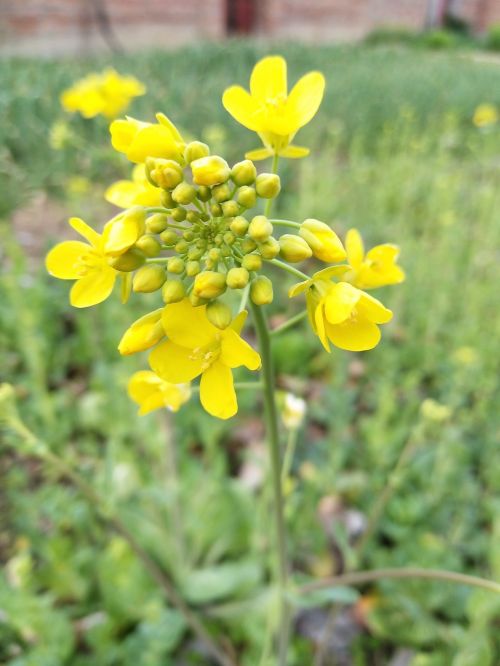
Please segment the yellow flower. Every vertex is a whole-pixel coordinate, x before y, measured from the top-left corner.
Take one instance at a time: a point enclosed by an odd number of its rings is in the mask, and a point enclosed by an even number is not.
[[[310,218],[305,220],[300,226],[299,234],[307,243],[311,249],[314,256],[320,260],[328,263],[341,261],[346,258],[346,252],[340,240],[335,232],[326,224],[318,220]]]
[[[130,398],[139,405],[139,414],[144,415],[160,408],[166,408],[176,413],[183,404],[189,400],[191,393],[189,385],[185,384],[176,385],[164,381],[153,372],[149,371],[138,371],[130,379],[128,385],[128,391]]]
[[[145,86],[132,76],[122,77],[114,69],[107,69],[103,72],[90,74],[77,82],[71,87],[63,92],[60,99],[64,110],[71,112],[79,112],[84,118],[91,118],[101,114],[108,118],[115,118],[127,108],[132,98],[145,94],[146,90]]]
[[[375,246],[365,254],[362,238],[357,229],[349,229],[346,238],[347,257],[351,270],[344,278],[360,289],[370,289],[403,282],[405,278],[405,272],[396,264],[399,254],[399,248],[392,244],[383,244]]]
[[[391,320],[392,312],[379,301],[363,291],[346,282],[333,283],[328,279],[335,275],[340,276],[350,269],[346,265],[326,269],[315,274],[311,279],[296,285],[290,289],[289,296],[293,297],[307,289],[306,299],[309,318],[312,328],[322,343],[326,351],[330,352],[329,342],[342,349],[350,351],[364,351],[374,348],[380,340],[381,334],[378,326]]]
[[[134,322],[127,330],[122,337],[118,346],[119,352],[123,355],[128,355],[148,349],[158,343],[165,335],[161,319],[162,317],[163,308],[158,309],[145,315]]]
[[[225,108],[239,123],[258,134],[266,148],[249,152],[246,156],[250,159],[257,160],[264,159],[275,154],[291,158],[305,157],[309,152],[308,148],[290,145],[298,130],[309,122],[315,115],[322,100],[325,84],[323,75],[316,71],[308,73],[297,82],[289,94],[287,92],[287,62],[280,56],[269,56],[258,62],[253,69],[250,81],[250,93],[240,86],[230,86],[224,93],[222,102]]]
[[[149,207],[156,207],[161,205],[160,196],[161,190],[150,184],[145,175],[145,168],[143,164],[137,164],[132,171],[132,180],[121,180],[114,183],[105,191],[105,199],[116,206],[122,208],[129,208],[137,205]]]
[[[110,124],[111,142],[116,150],[125,154],[131,162],[144,163],[147,157],[153,157],[169,159],[182,163],[185,144],[184,140],[175,126],[164,114],[158,113],[157,117],[158,123],[154,124],[140,121],[130,117],[123,119],[116,120]]]
[[[149,361],[153,371],[166,381],[176,384],[188,382],[201,374],[200,393],[201,403],[206,411],[219,418],[226,419],[236,414],[238,408],[231,369],[244,365],[251,370],[257,370],[260,366],[260,356],[239,335],[246,317],[246,312],[240,313],[228,328],[221,330],[212,325],[206,316],[206,306],[193,307],[187,298],[178,303],[166,305],[162,317],[163,326],[168,340],[161,343],[150,353]]]
[[[496,124],[499,118],[497,109],[494,105],[490,104],[481,104],[475,109],[473,117],[473,123],[476,127],[481,128],[486,128]]]

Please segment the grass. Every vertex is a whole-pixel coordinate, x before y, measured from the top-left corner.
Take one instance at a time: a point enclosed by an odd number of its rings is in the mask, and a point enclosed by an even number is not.
[[[285,507],[296,579],[300,580],[344,569],[408,566],[443,568],[499,579],[500,571],[499,479],[494,462],[498,452],[499,227],[500,191],[498,128],[481,134],[469,121],[477,103],[500,103],[499,69],[459,54],[418,52],[397,48],[311,48],[283,45],[294,78],[313,67],[325,71],[330,86],[318,119],[299,136],[299,143],[315,146],[313,158],[284,166],[287,191],[279,213],[299,221],[307,216],[327,220],[342,234],[353,225],[362,230],[369,245],[389,240],[400,244],[407,283],[379,294],[396,315],[379,347],[370,354],[324,353],[306,326],[284,333],[274,348],[280,387],[296,390],[308,399],[309,423],[300,433]],[[116,301],[89,311],[73,311],[67,304],[67,286],[45,276],[39,257],[25,254],[5,223],[2,234],[3,269],[0,285],[1,379],[15,385],[20,409],[26,424],[68,458],[116,508],[147,549],[176,580],[184,597],[205,616],[214,635],[228,635],[240,648],[242,665],[259,663],[268,607],[266,548],[269,540],[266,497],[244,483],[252,469],[258,486],[266,469],[258,400],[249,391],[241,395],[241,415],[233,424],[214,421],[193,401],[174,420],[165,415],[137,418],[125,394],[126,378],[146,360],[118,358],[115,345],[128,323],[158,301],[137,299],[126,309]],[[123,541],[106,530],[76,491],[24,456],[17,439],[5,432],[3,455],[3,519],[0,547],[7,566],[0,584],[0,661],[9,665],[144,666],[208,662],[175,610],[169,608]],[[500,605],[494,594],[436,582],[387,581],[358,588],[340,588],[316,600],[318,612],[299,606],[291,664],[320,663],[308,625],[335,637],[354,608],[358,622],[349,621],[355,637],[346,647],[357,665],[386,664],[401,647],[412,651],[412,666],[494,666],[500,657],[497,624]],[[48,128],[63,115],[57,104],[57,91],[102,61],[55,62],[5,61],[0,74],[4,184],[1,199],[5,216],[42,188],[75,214],[85,213],[102,223],[100,196],[105,186],[129,168],[106,148],[104,123],[70,119],[72,133],[85,143],[56,151],[48,149]],[[160,107],[195,135],[210,136],[233,159],[256,144],[250,132],[239,130],[220,108],[220,91],[231,82],[245,83],[255,58],[266,51],[265,46],[231,42],[224,47],[202,46],[173,53],[152,53],[116,58],[114,65],[145,80],[151,94],[134,103],[133,115],[149,117]],[[271,313],[277,323],[283,310],[294,315],[303,303],[286,300],[286,284],[279,285]],[[67,193],[75,174],[92,180],[90,191]],[[369,523],[371,536],[360,552],[359,525]],[[42,222],[38,233],[48,240],[50,220]],[[387,499],[378,516],[373,509],[382,493]]]

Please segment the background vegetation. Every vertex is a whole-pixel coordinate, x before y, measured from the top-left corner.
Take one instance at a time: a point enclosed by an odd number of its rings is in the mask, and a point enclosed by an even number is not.
[[[313,158],[286,165],[282,173],[288,193],[281,201],[282,214],[296,220],[311,215],[332,223],[341,234],[354,225],[362,230],[370,245],[390,240],[400,244],[408,282],[381,295],[396,314],[377,350],[359,355],[335,351],[328,357],[305,326],[275,340],[279,385],[308,399],[308,423],[299,433],[296,458],[287,486],[287,515],[296,580],[352,569],[415,565],[450,569],[499,579],[500,574],[499,377],[500,134],[497,125],[481,132],[470,121],[478,103],[500,104],[500,64],[473,51],[433,52],[400,46],[312,47],[273,46],[288,58],[292,79],[315,67],[325,72],[329,87],[318,117],[300,136],[300,144],[312,146]],[[63,115],[57,94],[82,74],[110,63],[109,58],[60,62],[4,61],[0,70],[0,202],[2,221],[0,304],[0,378],[15,385],[20,412],[28,427],[77,467],[114,507],[152,555],[176,579],[185,599],[205,616],[215,636],[227,636],[239,646],[242,665],[259,665],[268,607],[266,547],[270,538],[265,494],[266,456],[258,397],[244,393],[238,418],[222,423],[203,413],[195,398],[178,416],[154,415],[139,419],[125,392],[127,377],[146,360],[120,358],[115,348],[123,330],[157,298],[123,308],[116,299],[90,311],[74,311],[67,303],[67,285],[49,278],[43,270],[43,253],[54,240],[68,234],[64,221],[70,211],[99,226],[110,212],[101,197],[107,184],[130,173],[128,163],[110,150],[105,123]],[[0,583],[0,663],[16,666],[160,666],[210,663],[206,655],[121,538],[106,530],[77,490],[24,454],[16,436],[3,431],[0,553],[6,565]],[[292,664],[491,666],[500,663],[499,598],[489,593],[436,582],[386,581],[356,589],[344,587],[297,610]],[[201,137],[232,160],[257,144],[252,133],[239,129],[222,108],[219,97],[226,84],[245,83],[256,59],[269,51],[264,45],[232,43],[110,58],[118,71],[135,75],[148,85],[148,95],[134,102],[131,114],[145,119],[162,109],[194,136]],[[274,323],[303,306],[286,298],[286,285],[280,282],[272,309]]]

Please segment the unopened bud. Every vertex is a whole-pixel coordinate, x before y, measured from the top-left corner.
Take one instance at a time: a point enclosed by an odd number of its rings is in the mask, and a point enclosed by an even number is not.
[[[163,266],[157,264],[143,265],[134,275],[132,287],[134,292],[148,293],[156,291],[162,287],[166,279],[166,273]]]
[[[253,240],[249,238],[245,238],[242,242],[241,244],[241,248],[244,254],[247,254],[254,251],[257,247],[257,243]]]
[[[182,205],[187,205],[193,201],[196,197],[196,189],[191,185],[185,182],[181,182],[172,192],[172,197],[175,202]]]
[[[196,296],[210,300],[216,298],[224,293],[226,286],[225,276],[221,273],[213,271],[203,271],[195,277],[193,292]]]
[[[305,260],[312,256],[312,250],[304,239],[299,236],[291,234],[284,234],[279,238],[280,252],[280,256],[288,262],[293,263],[297,263]]]
[[[255,206],[256,202],[256,192],[254,188],[247,186],[243,186],[239,188],[236,194],[236,199],[238,203],[242,206],[246,208],[251,208]]]
[[[301,225],[299,232],[300,236],[305,240],[310,247],[315,257],[325,262],[332,263],[344,260],[346,257],[346,252],[340,240],[337,235],[327,224],[315,219],[306,219]]]
[[[249,271],[257,271],[261,269],[262,265],[262,259],[260,255],[254,254],[248,254],[243,257],[242,262],[242,266]]]
[[[226,277],[226,281],[229,288],[235,289],[239,289],[244,288],[248,284],[249,278],[249,273],[245,268],[241,267],[234,267],[229,270]]]
[[[137,240],[135,246],[141,250],[145,255],[147,257],[155,257],[159,255],[161,250],[161,244],[154,235],[147,235],[149,234],[143,236]]]
[[[249,234],[252,239],[258,242],[264,242],[270,237],[273,232],[273,227],[268,218],[263,215],[256,215],[250,223],[248,231]]]
[[[164,284],[162,288],[162,296],[165,303],[167,304],[179,302],[185,297],[185,288],[182,282],[178,280],[167,280]]]
[[[196,160],[207,156],[211,153],[208,145],[199,141],[192,141],[186,145],[184,153],[184,157],[187,164],[192,164],[190,163]]]
[[[201,202],[206,202],[210,200],[212,196],[212,193],[210,188],[206,186],[201,186],[198,188],[197,197]]]
[[[211,207],[211,212],[213,217],[222,217],[222,208],[220,204],[212,204]]]
[[[186,264],[186,273],[189,277],[193,277],[197,275],[201,270],[200,263],[197,261],[188,261]]]
[[[146,257],[138,248],[133,247],[117,257],[115,257],[108,261],[109,264],[118,271],[129,272],[136,270],[144,264]]]
[[[263,305],[271,303],[273,299],[273,287],[271,281],[265,276],[258,276],[251,282],[250,291],[250,297],[253,303],[257,305]]]
[[[231,177],[234,183],[238,186],[250,185],[255,181],[257,174],[256,168],[254,164],[251,160],[244,160],[234,165],[231,171]]]
[[[280,177],[276,174],[262,173],[257,176],[255,185],[257,194],[260,197],[268,199],[275,198],[279,193],[281,188]]]
[[[179,274],[183,272],[185,267],[184,261],[179,257],[172,257],[168,259],[167,265],[167,269],[169,273]]]
[[[167,214],[156,213],[152,215],[146,219],[146,229],[149,233],[158,234],[165,230],[168,224],[168,218]]]
[[[204,253],[204,249],[202,248],[194,247],[190,247],[187,254],[189,260],[193,260],[196,261],[200,259],[203,255]]]
[[[207,305],[206,312],[207,317],[213,325],[222,330],[228,327],[232,320],[232,312],[229,306],[219,301],[213,301]]]
[[[230,231],[229,231],[225,233],[224,234],[223,238],[225,243],[229,246],[233,245],[236,239],[235,235]]]
[[[229,178],[231,172],[228,164],[222,157],[214,155],[203,157],[192,162],[191,166],[193,177],[193,182],[198,185],[214,186],[226,182]]]
[[[221,250],[218,248],[211,248],[208,253],[208,256],[212,261],[217,262],[220,260],[221,256]]]
[[[259,251],[263,258],[267,260],[274,259],[279,254],[280,250],[280,246],[278,241],[274,237],[270,237],[263,243],[259,244]]]
[[[191,210],[189,210],[186,215],[186,219],[190,224],[194,224],[199,223],[200,219],[200,215],[197,211]]]
[[[177,222],[181,222],[185,220],[187,215],[186,211],[183,207],[180,206],[174,207],[171,212],[171,216],[174,221]]]
[[[146,162],[146,167],[149,171],[150,177],[154,184],[167,190],[172,190],[184,180],[184,176],[182,168],[178,163],[172,160],[162,159],[158,158],[151,161],[149,157]]]
[[[240,206],[235,200],[229,200],[231,201],[226,201],[221,204],[222,210],[224,217],[233,217],[238,215],[240,211]]]
[[[167,245],[172,245],[178,242],[179,238],[177,234],[174,230],[171,229],[167,229],[160,234],[160,238],[163,243]]]
[[[237,216],[231,221],[230,228],[233,233],[238,236],[244,236],[248,229],[249,223],[245,218],[241,216]]]
[[[195,307],[199,307],[205,305],[209,302],[210,299],[203,298],[199,296],[197,296],[193,291],[189,296],[190,303]]]
[[[231,195],[231,190],[230,186],[226,183],[213,187],[212,191],[212,195],[214,199],[217,203],[221,203],[230,199]]]
[[[182,239],[178,241],[174,247],[175,251],[179,254],[182,254],[186,252],[189,246],[187,242],[183,239]]]
[[[175,202],[173,200],[170,192],[166,190],[161,190],[160,193],[160,202],[162,206],[168,209],[170,209],[175,206]]]

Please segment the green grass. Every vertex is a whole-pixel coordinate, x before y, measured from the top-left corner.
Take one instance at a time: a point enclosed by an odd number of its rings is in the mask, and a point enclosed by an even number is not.
[[[353,225],[363,231],[369,245],[390,240],[401,245],[407,283],[376,294],[397,313],[378,348],[367,354],[325,353],[306,326],[283,335],[274,349],[280,387],[292,387],[308,398],[309,424],[300,433],[286,510],[296,577],[341,569],[415,565],[449,569],[495,578],[500,576],[498,393],[500,318],[498,303],[500,228],[499,130],[478,133],[469,120],[478,102],[500,103],[499,69],[462,55],[373,48],[313,48],[284,46],[271,49],[288,55],[292,79],[314,67],[326,72],[329,90],[317,120],[299,135],[299,143],[315,146],[313,158],[284,165],[286,192],[279,212],[296,220],[315,216],[332,224],[342,234]],[[0,322],[1,379],[15,384],[21,416],[32,429],[73,462],[120,513],[154,557],[175,577],[186,599],[208,617],[214,635],[228,635],[240,648],[242,665],[258,665],[269,599],[266,595],[268,526],[266,498],[240,483],[244,462],[262,462],[260,404],[249,392],[242,395],[239,419],[222,424],[202,412],[195,398],[177,417],[136,417],[125,393],[127,377],[147,360],[118,357],[115,345],[129,322],[158,303],[154,295],[123,308],[116,299],[86,312],[67,306],[67,285],[45,276],[39,257],[26,257],[5,225],[1,245]],[[0,586],[0,662],[15,666],[104,666],[206,663],[177,613],[166,605],[124,543],[104,528],[75,489],[44,471],[6,433],[4,446],[1,551],[8,565]],[[89,213],[98,225],[102,189],[129,167],[107,149],[105,123],[69,120],[86,149],[49,150],[48,127],[62,116],[56,94],[78,76],[101,62],[6,62],[0,70],[0,106],[2,142],[1,171],[7,175],[1,199],[5,215],[39,188],[59,197],[73,214]],[[322,600],[322,609],[329,614],[372,603],[367,627],[349,648],[355,664],[386,664],[400,647],[413,650],[412,666],[494,666],[500,658],[497,596],[441,583],[392,581],[353,590],[339,589],[334,602]],[[134,103],[133,115],[148,117],[161,108],[194,135],[216,135],[232,160],[257,143],[249,131],[239,130],[219,105],[221,89],[233,82],[245,83],[254,60],[266,47],[231,42],[224,47],[204,46],[171,53],[151,53],[115,59],[118,70],[135,74],[147,83],[150,94]],[[395,490],[362,553],[346,527],[347,509],[369,517],[378,496],[389,482]],[[313,663],[313,643],[296,630],[292,664]],[[286,300],[286,285],[280,283],[271,313],[296,313],[304,303]],[[89,177],[96,186],[83,196],[65,194],[68,179],[75,175]],[[173,442],[181,481],[176,492],[166,444]],[[410,459],[396,477],[391,473],[404,447],[410,448]],[[430,398],[448,409],[442,420],[428,404]]]

